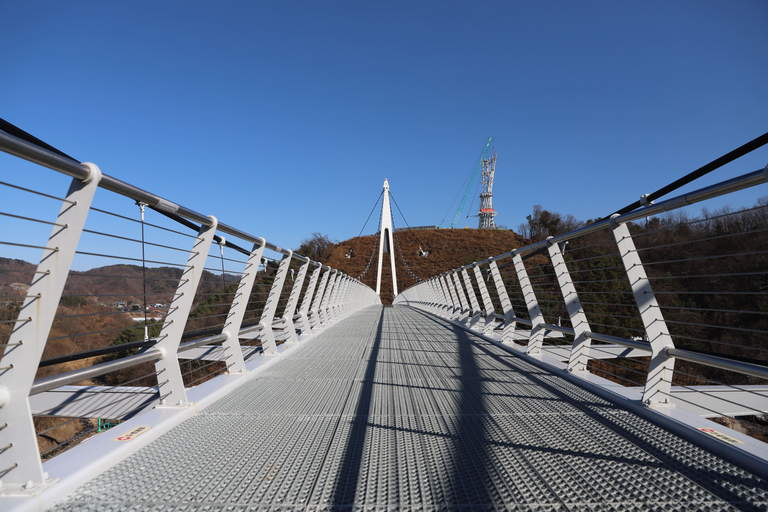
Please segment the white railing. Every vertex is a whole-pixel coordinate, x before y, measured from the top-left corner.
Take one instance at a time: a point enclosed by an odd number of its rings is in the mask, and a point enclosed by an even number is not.
[[[373,290],[345,274],[173,202],[102,173],[95,164],[81,164],[1,132],[0,149],[21,159],[2,155],[4,169],[1,244],[4,257],[0,263],[0,356],[0,495],[33,494],[51,481],[41,462],[94,433],[151,410],[182,411],[245,380],[251,372],[291,346],[360,309],[380,302]]]
[[[768,440],[768,294],[768,201],[762,197],[755,206],[737,211],[726,207],[693,217],[683,208],[739,190],[760,186],[768,182],[768,167],[700,190],[585,225],[579,229],[432,277],[403,291],[393,303],[426,310],[475,331],[585,383],[600,383],[648,409],[659,411],[676,407]]]

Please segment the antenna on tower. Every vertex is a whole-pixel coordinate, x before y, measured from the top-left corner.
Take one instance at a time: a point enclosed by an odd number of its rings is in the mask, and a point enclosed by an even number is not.
[[[492,206],[492,192],[497,154],[496,155],[495,149],[491,158],[482,160],[482,166],[481,179],[482,191],[480,195],[479,229],[495,229],[494,215],[497,215]]]

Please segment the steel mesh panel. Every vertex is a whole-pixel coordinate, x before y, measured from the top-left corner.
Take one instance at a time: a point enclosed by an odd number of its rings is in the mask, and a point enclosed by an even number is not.
[[[404,307],[373,307],[353,315],[219,401],[77,491],[55,510],[412,510],[506,509],[533,510],[722,510],[768,507],[766,482],[639,417],[567,381],[562,380],[453,325]]]

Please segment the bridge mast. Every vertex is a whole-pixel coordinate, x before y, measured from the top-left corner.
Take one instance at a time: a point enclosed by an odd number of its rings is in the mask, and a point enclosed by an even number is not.
[[[496,213],[493,208],[492,203],[492,191],[496,160],[496,152],[494,151],[491,159],[482,159],[482,176],[481,181],[482,187],[482,191],[480,196],[481,200],[479,215],[479,229],[495,229],[494,217]]]
[[[382,203],[381,226],[379,245],[378,265],[378,269],[376,289],[376,294],[380,296],[383,258],[383,253],[389,253],[390,257],[393,283],[394,296],[398,295],[397,281],[396,277],[394,248],[393,241],[393,229],[389,193],[389,186],[386,178],[383,187],[384,187]]]

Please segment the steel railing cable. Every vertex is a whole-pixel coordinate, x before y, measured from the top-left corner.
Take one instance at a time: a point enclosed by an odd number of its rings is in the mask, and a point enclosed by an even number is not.
[[[183,225],[196,232],[200,230],[200,226],[185,218],[175,214],[157,209],[149,206],[151,208],[155,211],[178,223]],[[247,256],[250,255],[251,252],[231,242],[225,240],[225,238],[218,235],[214,235],[214,241],[218,244],[222,244],[226,247],[230,248]]]
[[[392,193],[390,191],[390,196],[397,209],[404,221],[406,225],[410,230],[411,228],[395,199]],[[417,242],[419,244],[420,250],[422,247],[421,241],[417,233],[417,231],[413,231],[415,237]]]
[[[622,215],[633,211],[643,206],[651,204],[653,201],[670,193],[723,166],[763,146],[768,143],[768,132],[718,158],[694,171],[665,186],[650,194],[643,195],[641,199],[616,211],[607,217],[615,215]],[[525,260],[543,253],[548,249],[544,248],[521,256]],[[602,218],[597,218],[595,222],[602,220]]]
[[[357,244],[359,240],[361,235],[377,206],[383,195],[383,189],[375,203],[364,224],[355,240],[352,247],[348,253],[350,257],[353,253],[353,251]]]
[[[8,134],[45,149],[76,162],[80,163],[80,161],[72,157],[39,139],[1,118],[0,119],[0,129]],[[192,222],[176,214],[158,209],[144,202],[144,207],[148,206],[159,213],[198,232],[199,227]],[[234,244],[226,243],[226,246],[231,248],[246,255],[250,255],[250,252]],[[223,238],[215,235],[214,239],[218,244]],[[137,205],[141,202],[137,200]]]
[[[365,268],[361,274],[357,278],[357,280],[361,280],[362,278],[367,272],[370,267],[377,250],[380,236],[377,236],[381,233],[382,215],[380,211],[380,215],[378,225],[378,229],[375,238],[374,247],[368,262]]]
[[[1,130],[7,133],[25,141],[53,152],[59,155],[79,163],[79,161],[37,138],[1,118],[0,119],[0,130]]]
[[[654,192],[645,196],[641,199],[616,211],[613,215],[617,214],[621,215],[630,212],[663,196],[731,162],[768,143],[768,132],[703,166]]]
[[[410,276],[418,282],[424,281],[415,275],[410,268],[407,263],[405,259],[398,239],[394,221],[394,216],[390,208],[390,211],[393,229],[392,228],[394,238],[401,260]]]

